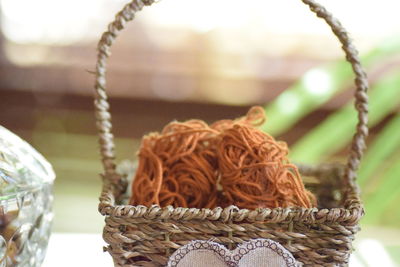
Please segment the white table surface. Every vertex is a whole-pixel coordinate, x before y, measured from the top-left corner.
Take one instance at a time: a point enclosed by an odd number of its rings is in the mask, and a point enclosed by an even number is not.
[[[46,258],[43,267],[82,267],[89,267],[93,266],[98,267],[112,267],[113,263],[109,254],[103,252],[102,247],[105,244],[100,234],[84,234],[62,233],[53,233],[50,239]],[[356,244],[356,253],[353,253],[350,264],[351,267],[384,267],[394,267],[398,266],[390,257],[380,242],[373,239],[361,239]]]
[[[105,243],[100,234],[83,234],[61,233],[53,233],[50,239],[46,256],[43,267],[107,267],[113,267],[113,262],[109,253],[104,253],[102,248]]]

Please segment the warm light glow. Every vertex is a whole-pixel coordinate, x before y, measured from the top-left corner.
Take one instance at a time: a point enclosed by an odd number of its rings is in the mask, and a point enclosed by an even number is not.
[[[311,94],[316,95],[325,95],[331,91],[333,90],[331,78],[327,72],[319,69],[314,69],[309,71],[304,75],[303,82],[305,90]]]
[[[265,31],[281,34],[313,34],[329,36],[331,34],[325,25],[313,16],[302,3],[290,1],[276,1],[254,0],[246,4],[242,1],[234,0],[164,0],[152,7],[148,14],[149,21],[168,27],[189,27],[200,32],[206,32],[218,28],[226,29],[244,27],[248,30],[254,27]],[[396,0],[380,0],[380,6],[386,7],[384,12],[375,14],[375,19],[371,20],[369,16],[377,10],[375,1],[356,0],[352,1],[335,1],[321,0],[320,3],[324,5],[335,15],[346,22],[346,25],[351,32],[371,36],[383,36],[400,31],[400,22],[394,22],[392,18],[397,17],[397,10],[400,10],[400,2]],[[357,20],[354,16],[354,10],[358,9],[361,4],[364,12],[357,12]]]
[[[94,32],[91,26],[91,22],[94,21],[104,14],[105,4],[105,0],[36,0],[1,0],[2,22],[1,24],[2,30],[7,39],[17,43],[68,44],[84,40],[89,36],[97,37],[98,33]]]
[[[149,23],[164,27],[178,27],[190,28],[199,32],[206,32],[218,28],[240,28],[246,23],[248,23],[251,16],[251,10],[243,13],[243,9],[250,9],[248,8],[244,7],[242,2],[234,0],[220,0],[216,1],[212,0],[165,0],[159,2],[150,9],[145,11],[146,12],[146,18]],[[259,5],[259,3],[255,3],[255,5]],[[254,3],[253,6],[251,9],[254,9]],[[259,0],[255,2],[260,2]]]
[[[261,34],[265,33],[271,33],[287,35],[300,34],[308,34],[330,36],[331,34],[324,23],[318,20],[299,2],[254,0],[249,3],[237,0],[164,0],[155,4],[150,8],[146,7],[140,14],[141,22],[161,27],[186,28],[202,33],[217,29],[236,29],[244,34],[255,29]],[[90,39],[95,40],[116,11],[128,1],[118,0],[113,1],[101,0],[0,0],[2,15],[1,27],[7,39],[19,43],[59,43],[66,44]],[[375,1],[356,0],[352,1],[336,1],[320,0],[322,4],[326,5],[328,9],[344,22],[349,31],[356,35],[361,35],[376,38],[395,34],[400,32],[400,21],[395,19],[400,8],[400,0],[380,0],[378,7]],[[362,12],[357,12],[356,18],[353,13],[362,5]],[[374,19],[371,19],[370,15],[374,13]],[[378,12],[381,6],[383,11]],[[102,27],[97,28],[93,25]]]

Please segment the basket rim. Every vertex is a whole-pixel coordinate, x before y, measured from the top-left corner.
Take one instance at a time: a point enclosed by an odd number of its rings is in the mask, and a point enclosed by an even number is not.
[[[125,219],[165,220],[184,221],[196,220],[230,222],[240,222],[244,221],[253,222],[286,223],[294,222],[309,223],[330,223],[357,224],[364,214],[364,210],[360,201],[353,198],[354,202],[351,208],[308,208],[294,207],[282,208],[280,207],[271,209],[269,208],[258,208],[254,210],[240,209],[235,206],[230,206],[225,208],[217,207],[213,209],[184,208],[180,207],[175,208],[171,206],[163,207],[156,205],[149,207],[144,206],[120,205],[112,205],[101,202],[99,206],[99,211],[104,216]]]
[[[364,214],[364,209],[359,196],[359,192],[357,186],[353,187],[346,187],[346,192],[343,199],[344,203],[344,207],[327,208],[282,207],[274,208],[241,209],[235,206],[230,206],[225,208],[217,207],[212,209],[204,208],[189,208],[166,206],[168,207],[161,207],[157,205],[153,205],[149,207],[141,205],[136,206],[125,204],[120,204],[116,205],[116,200],[128,187],[126,183],[117,185],[109,177],[106,179],[103,174],[103,189],[100,197],[99,212],[104,216],[108,216],[116,218],[127,219],[162,220],[187,221],[196,220],[230,222],[254,222],[287,223],[294,222],[315,224],[316,223],[338,223],[352,225],[356,225],[360,220]],[[318,165],[310,166],[302,164],[298,165],[302,173],[312,175],[316,175],[327,172],[339,172],[338,175],[342,177],[339,173],[343,171],[344,165],[335,163],[324,163]],[[120,177],[114,177],[119,181],[121,181]]]

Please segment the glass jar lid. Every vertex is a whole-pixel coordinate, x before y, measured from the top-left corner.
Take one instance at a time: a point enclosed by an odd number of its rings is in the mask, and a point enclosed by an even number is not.
[[[0,199],[7,199],[12,197],[16,194],[39,187],[46,183],[52,183],[55,178],[55,174],[49,162],[29,144],[5,128],[0,125]]]

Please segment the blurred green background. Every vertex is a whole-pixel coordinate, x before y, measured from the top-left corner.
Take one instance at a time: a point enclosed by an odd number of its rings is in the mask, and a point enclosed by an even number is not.
[[[253,105],[264,105],[268,119],[262,129],[281,140],[287,141],[291,150],[290,156],[293,161],[316,164],[322,162],[345,162],[350,141],[355,129],[356,115],[353,106],[353,77],[337,42],[326,25],[315,17],[298,1],[272,1],[256,0],[249,6],[237,0],[166,0],[142,12],[120,37],[114,46],[108,73],[109,89],[118,160],[134,159],[142,134],[161,129],[168,121],[200,118],[210,122],[215,120],[242,116]],[[93,74],[96,51],[96,42],[107,24],[126,1],[120,0],[56,0],[0,0],[0,124],[26,139],[51,162],[56,172],[54,233],[102,233],[103,219],[97,211],[101,182],[98,174],[102,171],[99,158],[93,110]],[[399,109],[400,77],[400,22],[396,20],[400,4],[397,0],[384,0],[378,5],[376,1],[333,1],[321,0],[342,22],[352,35],[370,80],[370,135],[367,141],[368,146],[358,176],[366,211],[358,241],[359,250],[355,252],[360,266],[396,266],[400,263],[400,121]],[[380,248],[388,261],[375,265],[369,255]]]

